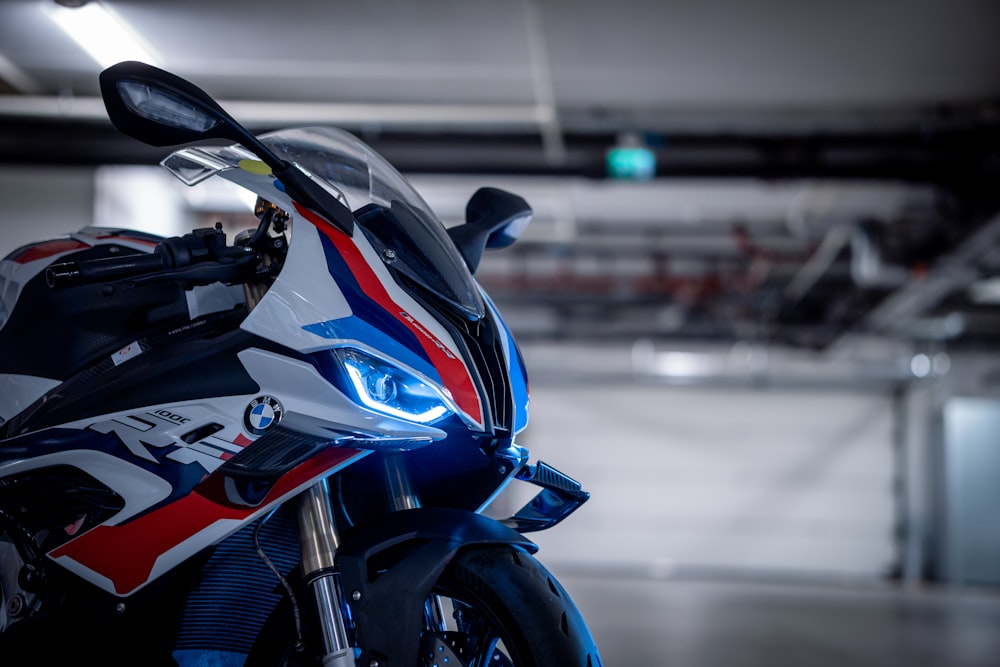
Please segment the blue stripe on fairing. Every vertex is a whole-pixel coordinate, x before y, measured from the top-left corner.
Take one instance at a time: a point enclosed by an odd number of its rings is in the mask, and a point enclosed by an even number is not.
[[[506,333],[510,355],[508,362],[513,401],[515,410],[513,432],[517,433],[528,425],[529,409],[529,395],[527,383],[527,373],[522,359],[512,335],[504,328]]]
[[[408,348],[359,317],[351,316],[302,326],[304,330],[327,339],[336,340],[356,340],[414,369],[440,384],[442,380],[436,368],[420,355],[416,355]]]
[[[495,305],[486,293],[480,289],[484,299],[491,311],[497,327],[505,338],[506,343],[504,349],[507,355],[507,369],[509,373],[513,403],[515,411],[513,423],[513,430],[515,434],[527,426],[528,418],[529,395],[527,381],[527,371],[513,336],[500,315]]]
[[[378,340],[380,344],[371,346],[389,353],[391,352],[381,344],[391,341],[397,351],[400,346],[409,351],[409,358],[414,361],[404,362],[433,378],[440,380],[440,376],[415,334],[399,320],[366,294],[332,242],[325,235],[320,234],[329,272],[344,295],[355,317],[343,319],[356,320],[357,324],[348,324],[359,333],[348,336],[361,341]],[[319,327],[325,330],[328,321],[305,326]],[[374,332],[379,335],[373,339],[365,338]],[[366,324],[369,328],[362,328],[359,324]],[[322,336],[324,334],[312,331]]]

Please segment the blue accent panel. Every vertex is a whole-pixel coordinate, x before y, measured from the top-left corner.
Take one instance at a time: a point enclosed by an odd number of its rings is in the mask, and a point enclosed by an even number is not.
[[[304,330],[327,339],[342,339],[359,341],[408,366],[440,384],[442,380],[437,370],[424,356],[415,354],[408,348],[359,317],[352,316],[302,326]]]
[[[380,347],[385,340],[390,340],[402,346],[425,362],[420,364],[405,362],[418,369],[425,370],[433,367],[416,334],[397,319],[396,315],[388,312],[379,304],[367,295],[357,281],[350,269],[333,244],[325,235],[320,234],[330,274],[339,286],[354,314],[354,318],[344,319],[358,319],[370,325],[371,329],[359,329],[361,336],[350,336],[358,340],[379,340],[379,349],[384,349],[386,354],[392,354],[392,349]],[[369,339],[362,336],[370,336],[372,328],[381,334],[378,338]],[[434,377],[439,377],[435,370]]]
[[[512,395],[515,412],[513,423],[513,432],[517,433],[527,426],[529,417],[528,408],[529,394],[527,382],[527,372],[519,350],[510,332],[506,331],[509,349],[512,353],[512,358],[508,359]]]
[[[95,450],[121,457],[123,448],[119,439],[113,435],[99,434],[92,431],[80,429],[53,428],[33,432],[5,440],[0,446],[0,464],[7,463],[43,455],[76,450]]]
[[[507,343],[505,348],[508,352],[508,371],[510,375],[512,398],[515,411],[512,428],[515,434],[527,427],[529,414],[527,407],[529,402],[528,379],[526,367],[517,344],[495,305],[486,293],[482,291],[483,297],[492,313],[494,321],[501,334],[505,336]]]

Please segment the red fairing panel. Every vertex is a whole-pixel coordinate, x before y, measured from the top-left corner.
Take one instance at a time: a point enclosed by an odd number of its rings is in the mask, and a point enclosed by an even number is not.
[[[120,525],[101,525],[50,552],[51,558],[100,587],[121,596],[131,594],[161,574],[205,548],[217,542],[273,508],[275,504],[293,495],[319,478],[349,465],[370,452],[353,449],[331,447],[293,469],[278,481],[258,507],[240,507],[227,502],[221,489],[222,477],[217,474],[210,475],[188,495],[172,503]]]

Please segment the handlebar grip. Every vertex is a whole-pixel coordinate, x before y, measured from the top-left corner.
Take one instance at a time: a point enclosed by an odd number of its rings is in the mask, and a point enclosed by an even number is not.
[[[168,258],[159,252],[148,254],[133,254],[117,257],[54,264],[46,269],[46,282],[51,287],[67,287],[108,281],[170,268]]]

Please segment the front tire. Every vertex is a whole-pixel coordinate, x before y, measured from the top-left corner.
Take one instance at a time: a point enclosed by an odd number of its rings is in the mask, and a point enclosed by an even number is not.
[[[471,548],[458,554],[444,570],[425,605],[425,628],[422,635],[417,667],[593,667],[603,667],[595,641],[567,591],[538,561],[521,548],[511,546]],[[320,665],[321,661],[315,650],[318,642],[315,619],[306,614],[303,630],[306,648],[298,647],[291,610],[286,597],[265,625],[246,663],[247,667]]]
[[[432,592],[445,602],[447,632],[429,626],[422,641],[421,666],[438,664],[428,649],[436,646],[440,653],[442,637],[454,644],[461,653],[462,662],[468,667],[512,665],[516,667],[600,667],[602,663],[597,647],[580,613],[567,592],[551,573],[527,552],[517,547],[473,548],[460,554],[448,565]]]

